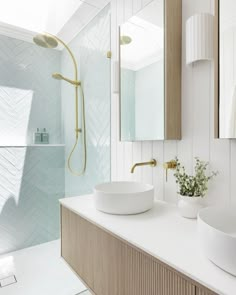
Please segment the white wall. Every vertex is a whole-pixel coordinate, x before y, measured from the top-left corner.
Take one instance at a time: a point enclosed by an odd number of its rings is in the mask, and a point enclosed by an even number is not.
[[[23,0],[19,1],[15,0],[10,0],[6,1],[1,1],[0,17],[0,21],[4,23],[10,24],[15,26],[27,29],[33,31],[39,31],[45,29],[45,25],[47,21],[48,13],[48,0],[35,1],[29,0]]]
[[[171,172],[170,171],[167,184],[164,178],[164,171],[162,167],[162,163],[171,159],[177,155],[190,171],[193,169],[194,157],[198,156],[202,159],[210,161],[211,167],[215,170],[219,170],[220,174],[211,184],[208,199],[209,202],[216,202],[222,204],[230,202],[236,204],[236,167],[234,164],[236,160],[236,141],[222,140],[214,139],[213,125],[214,113],[214,99],[213,86],[214,80],[213,65],[209,62],[204,62],[191,66],[186,66],[185,59],[185,23],[188,17],[196,13],[203,12],[214,12],[214,0],[183,0],[183,50],[182,73],[182,141],[167,141],[124,143],[119,142],[118,116],[119,98],[117,94],[113,94],[112,99],[112,180],[128,179],[139,180],[155,184],[157,198],[172,202],[176,202],[177,198],[177,189]],[[118,59],[118,25],[134,14],[151,0],[112,0],[112,42],[113,60]],[[152,157],[156,158],[159,163],[158,167],[154,168],[147,167],[137,168],[134,175],[130,174],[130,168],[133,162],[149,160]]]

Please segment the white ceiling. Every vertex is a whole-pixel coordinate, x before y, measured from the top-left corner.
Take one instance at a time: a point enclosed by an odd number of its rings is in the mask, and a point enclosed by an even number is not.
[[[38,1],[26,0],[7,0],[2,3],[0,11],[0,34],[2,34],[28,41],[32,41],[32,37],[37,32],[48,32],[64,39],[65,42],[70,42],[75,36],[104,6],[110,2],[110,0],[42,0]]]
[[[157,0],[152,2],[136,15],[129,19],[130,20],[122,25],[120,30],[121,36],[123,35],[131,37],[132,41],[130,44],[124,45],[121,46],[121,66],[127,69],[130,69],[136,71],[142,68],[160,60],[163,59],[164,37],[164,13],[163,0]]]

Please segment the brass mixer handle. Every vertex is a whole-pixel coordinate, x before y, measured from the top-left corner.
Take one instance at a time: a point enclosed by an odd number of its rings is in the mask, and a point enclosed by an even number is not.
[[[82,129],[80,128],[76,128],[75,131],[77,133],[82,133]]]
[[[177,162],[174,160],[170,160],[172,161],[166,162],[164,163],[163,166],[166,171],[166,183],[168,180],[168,169],[175,169],[177,166]]]

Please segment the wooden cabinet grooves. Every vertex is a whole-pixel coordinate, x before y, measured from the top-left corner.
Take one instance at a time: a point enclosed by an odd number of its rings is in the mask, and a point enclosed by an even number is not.
[[[214,294],[179,272],[163,263],[152,256],[116,236],[88,221],[65,207],[61,207],[61,216],[62,256],[70,266],[93,292],[97,295],[196,295],[206,295]]]

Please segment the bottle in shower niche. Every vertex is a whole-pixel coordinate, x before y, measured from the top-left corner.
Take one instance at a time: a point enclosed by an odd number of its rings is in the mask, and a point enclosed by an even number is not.
[[[42,138],[42,143],[45,144],[49,144],[49,134],[46,129],[47,128],[43,128],[43,131],[41,136]]]
[[[41,144],[42,143],[41,140],[41,133],[38,127],[36,130],[36,132],[34,132],[33,137],[33,143],[36,144]]]

